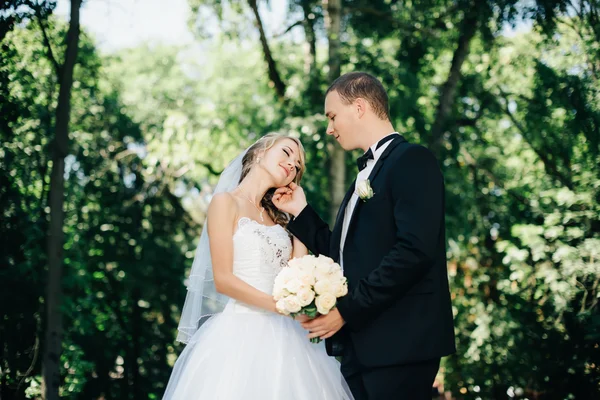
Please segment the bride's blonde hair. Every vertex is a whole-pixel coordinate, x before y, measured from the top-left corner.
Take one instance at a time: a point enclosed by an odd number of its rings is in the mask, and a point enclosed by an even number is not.
[[[305,169],[305,151],[300,141],[296,138],[275,133],[265,135],[261,138],[248,149],[242,160],[242,172],[240,178],[240,184],[257,162],[258,154],[262,154],[271,148],[280,141],[285,139],[289,139],[293,141],[297,144],[300,151],[299,158],[300,164],[300,168],[293,180],[294,183],[299,184]],[[276,223],[284,227],[289,221],[289,216],[285,213],[279,210],[272,202],[272,198],[276,188],[270,188],[261,201],[262,205],[271,219]]]

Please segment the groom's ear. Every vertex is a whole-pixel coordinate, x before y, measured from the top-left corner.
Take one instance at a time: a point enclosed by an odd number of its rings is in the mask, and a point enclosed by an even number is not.
[[[354,103],[357,114],[357,115],[359,119],[363,117],[367,111],[368,105],[367,101],[364,99],[360,97],[356,99]]]

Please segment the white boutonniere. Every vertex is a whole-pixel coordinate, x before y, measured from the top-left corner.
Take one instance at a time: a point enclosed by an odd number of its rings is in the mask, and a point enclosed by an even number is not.
[[[368,179],[361,181],[356,185],[356,192],[360,199],[365,202],[370,199],[374,196],[374,194],[373,190],[370,185],[370,182]]]

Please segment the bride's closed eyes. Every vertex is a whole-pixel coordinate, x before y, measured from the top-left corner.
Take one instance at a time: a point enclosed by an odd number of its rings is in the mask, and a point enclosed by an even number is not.
[[[290,157],[290,152],[284,148],[282,149],[287,156]],[[300,168],[297,164],[295,167],[297,172],[300,171]]]

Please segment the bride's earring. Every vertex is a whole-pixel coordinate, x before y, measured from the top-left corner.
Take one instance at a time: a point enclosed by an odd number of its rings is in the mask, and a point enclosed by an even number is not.
[[[261,157],[258,157],[256,161],[257,164],[259,164],[261,159]]]

